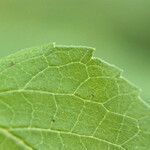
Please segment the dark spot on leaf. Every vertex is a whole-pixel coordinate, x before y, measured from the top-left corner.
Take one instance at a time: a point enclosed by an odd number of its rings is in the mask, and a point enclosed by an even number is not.
[[[55,121],[55,119],[52,119],[53,124]]]
[[[15,65],[15,64],[12,60],[9,64],[9,67],[11,67]]]
[[[92,99],[96,96],[92,93],[91,95],[90,95],[91,100]]]

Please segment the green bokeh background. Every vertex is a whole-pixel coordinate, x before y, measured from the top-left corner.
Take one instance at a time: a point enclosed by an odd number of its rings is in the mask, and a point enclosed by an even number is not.
[[[2,57],[15,52],[20,49],[28,47],[35,46],[50,42],[55,42],[60,45],[79,45],[95,47],[96,49],[95,56],[99,57],[111,63],[116,65],[124,70],[124,76],[126,77],[136,85],[142,89],[142,96],[146,101],[150,103],[150,53],[150,0],[0,0],[0,57]]]

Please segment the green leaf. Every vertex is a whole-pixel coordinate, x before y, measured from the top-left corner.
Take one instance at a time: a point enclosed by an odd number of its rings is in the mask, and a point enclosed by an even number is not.
[[[62,47],[51,45],[47,45],[37,48],[27,49],[14,54],[0,60],[0,149],[3,150],[59,150],[146,150],[150,149],[150,106],[147,104],[140,98],[138,90],[121,76],[121,71],[115,67],[106,63],[96,58],[92,57],[93,49],[85,47]]]

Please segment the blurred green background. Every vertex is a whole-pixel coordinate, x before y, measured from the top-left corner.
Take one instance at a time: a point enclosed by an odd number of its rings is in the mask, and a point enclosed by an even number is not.
[[[76,0],[0,0],[0,57],[2,57],[15,52],[20,49],[28,47],[35,46],[50,42],[55,42],[60,45],[80,45],[91,46],[96,48],[95,56],[99,57],[111,63],[116,65],[124,70],[124,76],[126,77],[135,84],[142,89],[142,96],[145,100],[150,102],[150,63],[150,0]]]

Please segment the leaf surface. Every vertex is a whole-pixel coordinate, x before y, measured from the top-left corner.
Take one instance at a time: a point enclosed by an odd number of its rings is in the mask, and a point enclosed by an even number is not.
[[[51,45],[50,44],[36,48],[27,49],[14,54],[0,60],[0,149],[3,150],[84,150],[146,150],[150,149],[150,107],[140,98],[138,89],[133,86],[121,76],[121,71],[117,68],[99,59],[93,57],[93,49],[85,47],[62,47]]]

